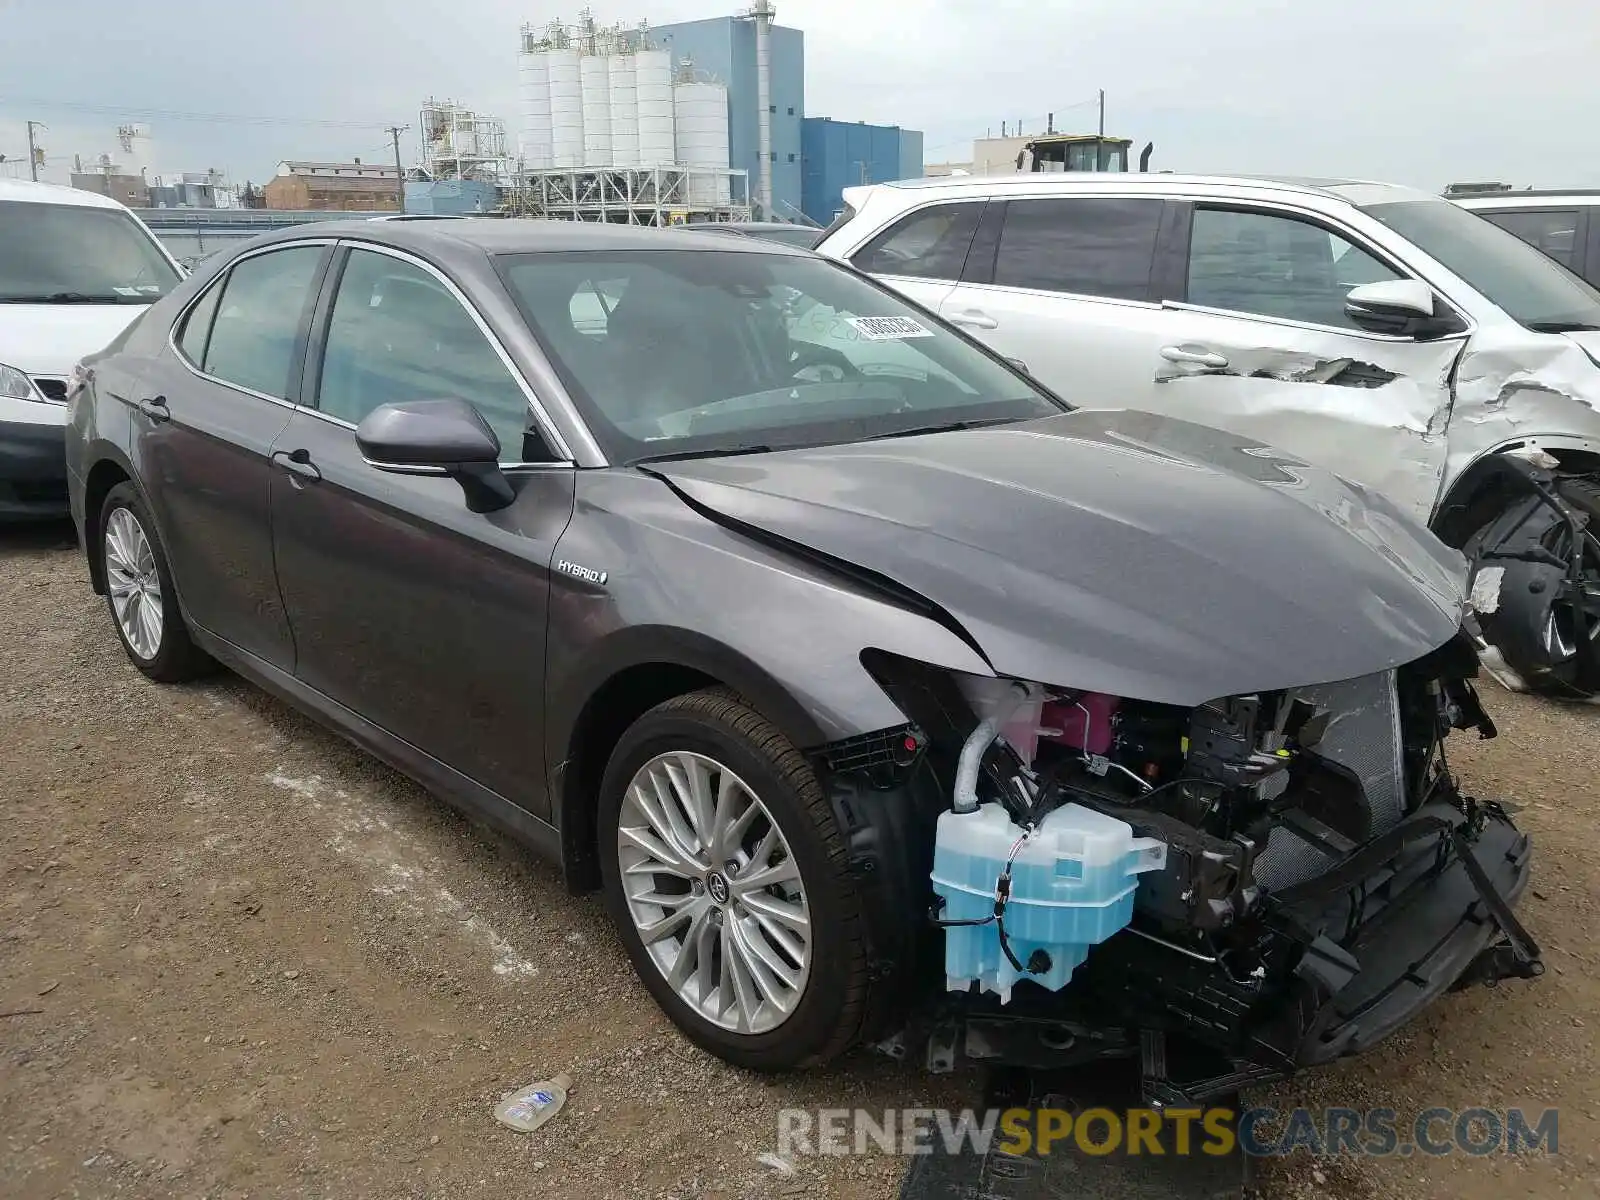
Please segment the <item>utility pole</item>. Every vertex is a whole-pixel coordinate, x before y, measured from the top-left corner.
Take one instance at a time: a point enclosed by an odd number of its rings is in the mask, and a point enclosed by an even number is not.
[[[1105,132],[1105,90],[1101,88],[1098,92],[1098,99],[1099,119],[1096,146],[1096,171],[1104,170],[1103,147]]]
[[[27,123],[28,150],[31,179],[38,182],[38,169],[41,156],[41,151],[36,145],[34,134],[35,129],[48,129],[43,123],[30,120]]]
[[[391,136],[394,148],[395,164],[397,172],[397,209],[401,214],[405,213],[404,177],[399,144],[399,135],[409,129],[409,126],[391,126],[387,131]]]

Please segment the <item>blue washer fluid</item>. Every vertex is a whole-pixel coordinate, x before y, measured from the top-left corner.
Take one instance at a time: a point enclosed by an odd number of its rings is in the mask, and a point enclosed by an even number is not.
[[[1049,954],[1049,969],[1040,974],[1018,973],[1003,953],[996,923],[945,928],[947,988],[953,991],[967,991],[974,983],[1008,1003],[1014,983],[1022,977],[1051,990],[1062,989],[1093,947],[1126,926],[1131,919],[1139,874],[1165,867],[1166,845],[1157,839],[1135,836],[1129,824],[1075,803],[1052,810],[1010,857],[1023,833],[1001,804],[988,802],[972,813],[945,812],[938,818],[932,884],[944,901],[943,920],[980,920],[993,914],[997,881],[1010,858],[1012,883],[1004,914],[1007,942],[1025,968],[1036,949]]]

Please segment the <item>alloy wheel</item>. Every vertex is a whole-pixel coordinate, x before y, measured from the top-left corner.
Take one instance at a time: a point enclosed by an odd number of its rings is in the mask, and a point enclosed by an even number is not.
[[[1586,529],[1584,536],[1585,561],[1588,568],[1582,583],[1575,587],[1569,603],[1552,605],[1547,615],[1543,641],[1552,662],[1560,663],[1574,659],[1583,630],[1587,626],[1589,639],[1600,642],[1600,538]],[[1565,552],[1567,542],[1563,537],[1561,551]]]
[[[652,758],[636,774],[624,794],[618,825],[617,848],[622,888],[630,916],[646,951],[680,1000],[704,1019],[735,1033],[754,1035],[772,1031],[792,1015],[805,992],[811,969],[810,913],[798,865],[785,838],[768,809],[742,779],[723,764],[699,753],[675,751]]]
[[[105,525],[104,548],[107,586],[116,620],[128,645],[139,658],[147,661],[155,658],[161,648],[164,625],[163,599],[160,579],[151,542],[135,514],[128,507],[117,507],[110,514]]]

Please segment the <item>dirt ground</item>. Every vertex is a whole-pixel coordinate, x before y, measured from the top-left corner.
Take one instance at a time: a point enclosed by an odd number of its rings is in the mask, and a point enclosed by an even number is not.
[[[554,869],[463,820],[411,784],[232,676],[178,689],[149,685],[127,663],[66,530],[0,534],[0,1195],[19,1197],[150,1196],[467,1197],[536,1189],[543,1196],[894,1196],[905,1162],[891,1157],[800,1159],[793,1176],[758,1160],[775,1147],[778,1108],[967,1105],[977,1101],[973,1077],[934,1079],[865,1054],[824,1073],[770,1081],[722,1066],[679,1038],[637,984],[596,900],[568,898]],[[1544,980],[1451,996],[1368,1058],[1253,1095],[1263,1103],[1393,1107],[1405,1118],[1431,1105],[1560,1108],[1559,1156],[1287,1162],[1266,1165],[1265,1197],[1548,1197],[1600,1195],[1599,980],[1593,931],[1600,926],[1600,708],[1561,708],[1485,686],[1503,736],[1490,744],[1455,738],[1453,760],[1479,794],[1513,797],[1538,841],[1535,886],[1522,911],[1550,966]],[[505,1091],[565,1069],[578,1085],[570,1108],[533,1137],[496,1126],[489,1110]]]

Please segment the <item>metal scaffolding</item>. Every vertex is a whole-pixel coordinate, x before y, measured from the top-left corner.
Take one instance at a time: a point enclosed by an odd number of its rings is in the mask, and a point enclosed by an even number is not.
[[[527,171],[521,176],[518,207],[550,218],[641,225],[664,225],[712,221],[747,221],[751,218],[748,172],[743,170],[673,166],[645,168],[551,168]]]

